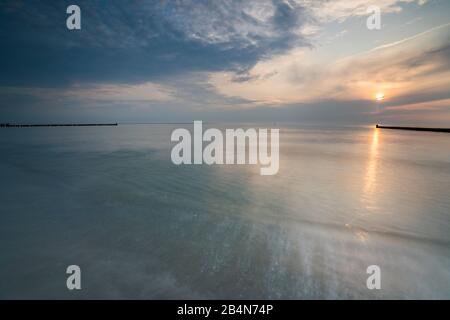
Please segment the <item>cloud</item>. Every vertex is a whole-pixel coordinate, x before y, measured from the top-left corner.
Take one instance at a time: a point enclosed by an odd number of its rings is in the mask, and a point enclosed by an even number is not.
[[[2,57],[0,61],[0,116],[8,121],[12,119],[56,118],[64,114],[70,119],[81,117],[100,119],[104,117],[114,120],[181,121],[194,119],[217,120],[242,120],[301,119],[346,121],[350,117],[356,121],[365,121],[373,108],[373,95],[379,90],[384,90],[387,98],[384,102],[386,116],[398,112],[414,112],[387,108],[439,100],[445,101],[448,97],[448,40],[448,28],[440,28],[350,57],[336,60],[337,54],[319,55],[324,38],[319,35],[324,29],[326,39],[342,37],[342,41],[354,34],[354,22],[364,21],[367,7],[372,4],[380,6],[383,13],[399,13],[408,5],[423,5],[425,1],[415,0],[312,0],[227,0],[221,1],[191,0],[168,1],[118,0],[78,0],[82,13],[82,31],[68,31],[65,26],[66,8],[72,1],[37,0],[32,2],[17,0],[3,0],[0,9],[0,33]],[[360,19],[340,25],[344,21],[355,17]],[[312,48],[317,43],[319,50]]]
[[[61,120],[86,122],[95,121],[118,121],[118,119],[127,119],[131,114],[135,119],[142,119],[142,110],[149,112],[153,109],[161,109],[161,104],[168,104],[175,100],[176,91],[172,88],[148,82],[141,84],[130,85],[102,84],[92,84],[74,85],[69,87],[59,88],[29,87],[0,87],[0,118],[7,122],[19,122],[23,121],[36,122],[48,122]],[[170,108],[171,112],[176,111]]]
[[[406,111],[430,111],[437,110],[435,111],[447,110],[450,114],[450,99],[438,99],[440,100],[415,103],[411,103],[402,105],[398,105],[389,107],[389,106],[385,108],[385,111],[389,112],[390,111],[399,111],[397,110]]]
[[[351,17],[367,16],[367,8],[370,6],[375,6],[379,7],[382,13],[397,13],[402,11],[402,4],[417,3],[420,5],[424,5],[427,0],[335,0],[331,1],[325,0],[296,0],[296,2],[308,8],[311,14],[315,17],[317,21],[323,22],[337,21],[341,22]]]
[[[87,85],[79,85],[73,86],[66,90],[62,91],[62,95],[65,97],[85,100],[98,101],[118,101],[139,102],[169,101],[173,99],[175,94],[174,89],[150,82],[139,84],[129,85],[101,84],[103,85],[96,84],[91,86]]]
[[[450,25],[448,24],[418,35],[356,55],[333,61],[323,61],[315,57],[315,52],[301,48],[273,58],[261,61],[248,71],[248,81],[234,81],[235,74],[231,72],[219,72],[211,75],[210,82],[221,95],[238,97],[252,101],[256,104],[277,105],[314,102],[326,99],[345,101],[354,100],[373,100],[375,94],[380,91],[384,92],[388,101],[399,101],[411,95],[448,93],[450,85]]]
[[[334,1],[308,0],[256,0],[250,1],[232,0],[216,1],[194,0],[173,1],[99,0],[80,0],[76,3],[81,7],[82,21],[82,31],[70,31],[65,28],[66,7],[73,2],[66,0],[57,1],[39,0],[31,2],[20,0],[3,0],[0,9],[0,37],[2,41],[2,58],[0,62],[0,86],[69,86],[79,82],[120,83],[133,83],[154,82],[187,73],[231,70],[243,73],[260,61],[286,52],[295,48],[304,48],[310,45],[307,37],[317,32],[317,21],[343,20],[353,16],[366,15],[366,8],[375,1],[368,0],[338,0]],[[375,2],[387,12],[396,11],[399,4],[413,2],[413,0],[384,0]]]
[[[143,84],[129,85],[101,84],[92,84],[74,85],[65,89],[57,88],[51,88],[31,87],[27,88],[17,87],[0,87],[0,93],[3,95],[23,94],[24,90],[28,94],[39,98],[62,99],[74,99],[95,101],[109,101],[113,100],[118,101],[168,101],[172,99],[173,89],[167,88],[159,84],[148,82]]]
[[[415,124],[420,125],[428,124],[431,126],[438,126],[447,127],[450,122],[450,98],[417,103],[408,103],[384,108],[383,112],[376,116],[385,123],[406,123],[410,126]]]
[[[261,58],[285,51],[304,42],[295,32],[303,23],[303,8],[293,2],[272,0],[250,1],[231,0],[225,1],[143,1],[127,0],[93,1],[81,0],[77,2],[81,9],[81,31],[70,31],[65,28],[66,8],[71,2],[38,0],[31,2],[5,0],[0,10],[0,36],[2,40],[2,58],[0,62],[0,85],[14,85],[29,86],[37,83],[51,86],[60,85],[66,86],[78,82],[144,82],[188,72],[248,68]]]

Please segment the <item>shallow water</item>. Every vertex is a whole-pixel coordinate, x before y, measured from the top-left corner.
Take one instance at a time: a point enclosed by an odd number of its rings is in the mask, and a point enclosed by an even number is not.
[[[275,176],[260,176],[258,166],[241,165],[215,166],[174,166],[170,160],[170,133],[177,125],[121,125],[117,127],[19,128],[0,129],[0,201],[0,298],[58,298],[67,299],[90,298],[308,298],[349,299],[368,298],[450,298],[450,134],[438,133],[379,130],[367,127],[330,128],[283,126],[280,132],[280,172]],[[67,291],[65,268],[73,263],[82,268],[82,291]],[[381,268],[381,290],[368,290],[366,267],[376,264]]]

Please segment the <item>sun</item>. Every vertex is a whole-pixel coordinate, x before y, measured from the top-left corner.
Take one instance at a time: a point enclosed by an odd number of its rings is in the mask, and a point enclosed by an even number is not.
[[[385,97],[384,93],[379,92],[379,94],[378,92],[375,96],[376,101],[380,101],[384,100]]]

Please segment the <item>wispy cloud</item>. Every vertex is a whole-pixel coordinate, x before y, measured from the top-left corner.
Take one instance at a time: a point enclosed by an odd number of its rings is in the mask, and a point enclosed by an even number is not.
[[[347,100],[371,100],[377,92],[383,91],[389,99],[400,99],[406,96],[434,92],[447,92],[450,85],[450,25],[447,24],[412,37],[359,54],[334,61],[323,62],[314,58],[314,52],[303,49],[298,50],[260,62],[253,68],[249,70],[249,80],[243,83],[234,81],[234,73],[222,72],[211,75],[211,82],[219,93],[228,96],[234,96],[265,103],[270,105],[312,102],[325,99]]]
[[[419,5],[423,5],[428,1],[424,0],[335,0],[331,1],[325,0],[295,0],[296,2],[308,8],[312,15],[319,21],[323,23],[333,21],[343,21],[351,17],[366,16],[368,6],[378,6],[383,13],[393,13],[402,11],[402,4],[415,3]]]
[[[173,100],[176,94],[174,89],[158,84],[147,82],[148,83],[130,85],[104,84],[78,84],[65,88],[23,87],[0,87],[0,94],[3,96],[27,95],[44,101],[74,102],[81,106],[86,105],[92,106],[93,103],[110,102],[146,103],[153,102],[167,102]]]

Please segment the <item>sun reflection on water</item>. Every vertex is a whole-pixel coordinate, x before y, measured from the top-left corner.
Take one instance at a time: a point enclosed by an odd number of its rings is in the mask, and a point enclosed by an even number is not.
[[[363,200],[366,204],[367,208],[369,209],[373,207],[374,197],[376,190],[377,174],[377,170],[379,151],[379,129],[375,128],[372,135],[372,139],[370,147],[369,156],[368,162],[364,179],[363,196],[362,194]]]
[[[369,233],[367,229],[359,224],[360,222],[355,224],[355,221],[360,220],[361,217],[366,215],[371,212],[376,208],[376,193],[378,169],[379,149],[380,138],[379,133],[379,129],[375,128],[372,135],[368,156],[368,160],[363,179],[363,184],[362,188],[361,201],[364,208],[363,212],[360,212],[344,225],[349,230],[353,233],[355,239],[361,242],[366,242],[369,237]]]

